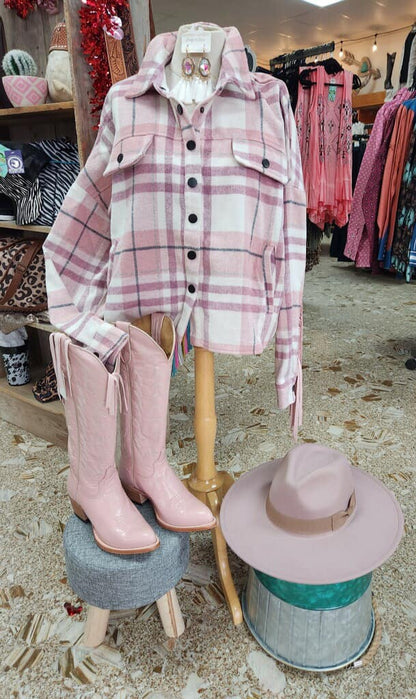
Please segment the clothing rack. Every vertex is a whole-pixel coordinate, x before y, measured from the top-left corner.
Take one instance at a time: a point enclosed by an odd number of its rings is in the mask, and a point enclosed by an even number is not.
[[[276,66],[291,62],[299,61],[309,57],[333,52],[335,48],[335,42],[331,40],[331,42],[313,47],[293,51],[288,53],[282,54],[274,58],[270,59],[270,67],[272,71],[276,68]]]

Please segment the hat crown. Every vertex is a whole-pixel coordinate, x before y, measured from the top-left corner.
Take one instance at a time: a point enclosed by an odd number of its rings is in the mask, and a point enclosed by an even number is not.
[[[59,22],[55,27],[52,33],[49,51],[50,52],[54,50],[68,50],[67,33],[66,26],[64,22]]]
[[[294,448],[282,459],[271,484],[269,494],[269,501],[275,510],[285,516],[302,520],[311,520],[329,517],[345,509],[353,492],[354,488],[352,469],[347,459],[340,453],[333,449],[316,444],[303,444]]]

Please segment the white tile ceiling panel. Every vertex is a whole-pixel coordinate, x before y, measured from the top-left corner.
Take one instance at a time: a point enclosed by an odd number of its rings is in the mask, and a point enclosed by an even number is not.
[[[174,30],[183,24],[199,21],[215,22],[221,26],[237,26],[245,42],[250,44],[257,54],[259,61],[265,65],[269,59],[285,51],[312,46],[334,40],[338,42],[342,39],[358,39],[365,36],[410,25],[416,20],[416,0],[346,0],[325,8],[320,8],[298,0],[151,0],[157,33]]]

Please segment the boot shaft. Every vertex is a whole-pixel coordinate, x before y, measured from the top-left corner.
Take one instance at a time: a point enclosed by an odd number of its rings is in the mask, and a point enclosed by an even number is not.
[[[122,457],[120,467],[120,473],[131,472],[135,463],[140,463],[140,470],[143,475],[151,475],[159,462],[165,458],[165,449],[170,380],[175,339],[174,327],[172,321],[162,314],[153,314],[151,328],[152,335],[133,325],[122,323],[116,324],[129,334],[129,341],[122,350],[120,369],[129,409],[121,418]],[[165,349],[160,346],[163,342]]]
[[[90,477],[101,478],[106,469],[114,465],[117,424],[117,405],[121,389],[121,378],[117,367],[113,374],[109,373],[99,358],[88,350],[74,344],[61,333],[53,333],[51,337],[51,349],[58,385],[58,390],[63,400],[68,432],[68,451],[72,477],[83,478],[83,471],[87,470]]]

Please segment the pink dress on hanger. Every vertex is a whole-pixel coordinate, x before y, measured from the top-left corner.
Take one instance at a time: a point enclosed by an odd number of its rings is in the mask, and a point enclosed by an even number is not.
[[[309,219],[321,229],[328,223],[334,222],[340,227],[347,223],[352,201],[352,111],[351,103],[352,73],[346,70],[329,77],[323,66],[317,66],[310,75],[314,84],[309,88],[300,87],[296,113],[296,121],[301,144],[301,154],[307,200],[307,211]]]

